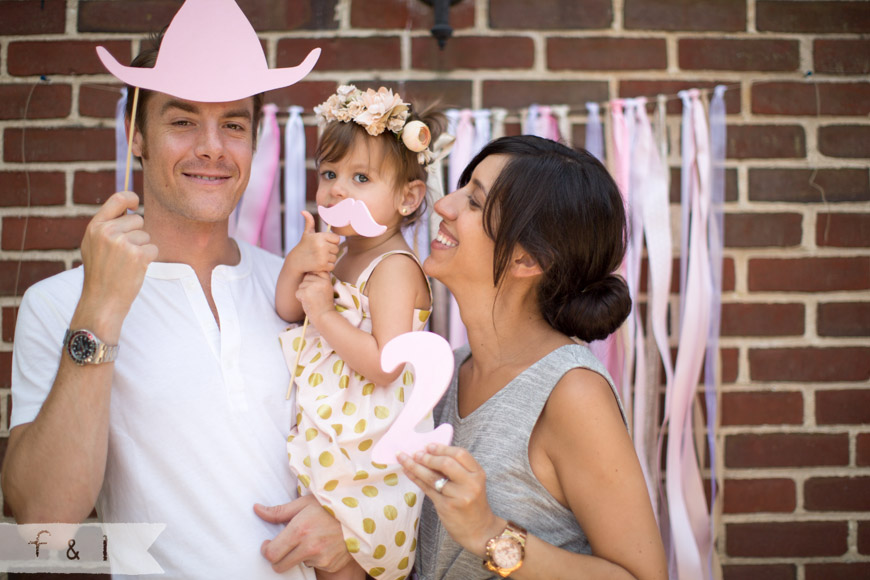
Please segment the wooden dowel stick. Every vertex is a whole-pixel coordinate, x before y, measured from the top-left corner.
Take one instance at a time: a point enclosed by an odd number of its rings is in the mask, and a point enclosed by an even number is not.
[[[291,381],[284,399],[289,400],[293,385],[295,381],[298,366],[302,348],[303,348],[305,335],[309,320],[307,315],[306,315],[303,323],[299,346],[293,368],[291,370]],[[327,231],[331,231],[331,226],[328,226]]]
[[[130,181],[130,173],[132,153],[132,142],[135,130],[135,122],[137,110],[139,93],[139,87],[135,87],[134,91],[129,133],[128,138],[128,146],[126,159],[124,185],[124,191],[129,191]]]

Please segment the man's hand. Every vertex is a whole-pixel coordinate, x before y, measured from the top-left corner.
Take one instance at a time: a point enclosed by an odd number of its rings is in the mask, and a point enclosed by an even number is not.
[[[296,566],[300,563],[329,572],[336,572],[351,562],[351,557],[347,550],[339,522],[322,508],[313,495],[307,495],[285,504],[273,506],[254,505],[254,511],[261,519],[273,523],[288,524],[273,540],[266,540],[261,547],[261,553],[269,561],[276,572],[283,572]]]
[[[148,265],[157,258],[158,248],[150,242],[150,235],[143,230],[144,219],[136,214],[128,214],[127,210],[135,210],[139,204],[138,195],[130,191],[112,194],[89,223],[83,238],[81,249],[84,268],[84,283],[81,300],[73,320],[85,325],[104,341],[110,344],[116,344],[119,338],[122,323],[142,286]]]

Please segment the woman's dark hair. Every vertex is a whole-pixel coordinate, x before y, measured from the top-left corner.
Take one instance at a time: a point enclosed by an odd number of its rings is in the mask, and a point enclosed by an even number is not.
[[[314,156],[317,167],[323,162],[338,162],[347,155],[358,138],[379,139],[384,146],[385,156],[396,170],[396,178],[393,187],[398,188],[417,179],[426,183],[428,175],[427,168],[418,162],[417,154],[406,147],[400,138],[391,131],[387,130],[377,136],[370,136],[364,127],[354,122],[344,122],[334,121],[327,124],[319,140]],[[406,123],[417,120],[426,124],[431,134],[431,143],[435,143],[445,126],[445,115],[436,109],[436,105],[430,105],[417,111],[415,106],[411,105]],[[403,218],[402,227],[409,226],[425,215],[429,195],[428,191],[423,201],[414,212]]]
[[[626,217],[622,197],[616,184],[604,166],[586,150],[575,150],[551,140],[526,135],[500,138],[485,146],[464,170],[459,183],[460,188],[470,181],[473,171],[482,160],[491,155],[506,155],[508,160],[488,193],[483,212],[483,224],[486,234],[495,242],[493,276],[495,286],[500,286],[517,245],[526,251],[541,267],[543,274],[537,288],[538,305],[543,316],[551,326],[563,333],[587,341],[602,339],[617,329],[630,313],[631,301],[625,280],[614,273],[622,262],[626,247]]]

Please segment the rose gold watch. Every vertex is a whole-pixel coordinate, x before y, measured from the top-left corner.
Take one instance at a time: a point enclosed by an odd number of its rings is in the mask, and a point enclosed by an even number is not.
[[[524,558],[524,550],[527,532],[524,528],[512,522],[508,521],[506,526],[502,533],[490,539],[486,545],[486,555],[483,564],[487,570],[497,573],[500,577],[505,578],[522,566]]]

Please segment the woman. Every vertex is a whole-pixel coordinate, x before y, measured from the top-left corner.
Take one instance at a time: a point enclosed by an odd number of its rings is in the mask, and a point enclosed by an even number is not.
[[[418,570],[421,580],[496,578],[666,579],[666,558],[641,471],[627,430],[623,410],[606,370],[580,341],[599,340],[617,329],[631,309],[626,283],[614,274],[624,255],[626,221],[620,193],[604,167],[593,156],[535,136],[496,139],[482,150],[463,173],[459,189],[434,205],[443,220],[423,269],[442,282],[455,294],[468,334],[469,346],[457,350],[454,381],[435,410],[436,423],[451,422],[455,428],[454,447],[433,445],[413,458],[399,455],[406,472],[427,495],[420,528]]]

